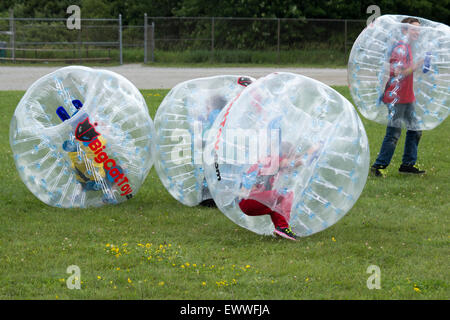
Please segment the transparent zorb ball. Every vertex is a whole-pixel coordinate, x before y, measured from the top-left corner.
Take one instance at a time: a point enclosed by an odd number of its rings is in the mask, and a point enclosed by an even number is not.
[[[171,90],[164,99],[158,109],[154,119],[156,133],[155,138],[155,147],[157,151],[155,161],[155,168],[160,179],[165,187],[173,197],[185,205],[194,206],[204,201],[212,198],[204,175],[203,160],[203,151],[206,135],[220,111],[254,80],[252,77],[232,75],[221,75],[217,76],[194,79],[180,83]]]
[[[238,98],[223,109],[208,134],[206,147],[204,152],[205,176],[216,204],[226,216],[239,225],[259,234],[270,234],[275,230],[270,215],[253,215],[242,210],[243,201],[253,200],[283,216],[294,232],[300,236],[307,236],[328,228],[342,218],[356,202],[364,187],[367,178],[369,163],[369,148],[366,133],[356,111],[348,100],[333,89],[318,81],[297,74],[278,72],[259,79],[243,91]]]
[[[154,127],[143,97],[136,87],[124,77],[113,72],[76,66],[62,68],[39,79],[28,89],[18,104],[10,124],[10,142],[16,167],[23,182],[35,196],[48,205],[66,208],[100,206],[104,204],[116,204],[132,198],[137,193],[153,164],[153,151],[152,142]]]
[[[416,17],[420,25],[400,22],[408,16],[396,15],[384,15],[379,17],[362,31],[353,45],[348,62],[348,81],[351,95],[356,105],[363,116],[370,120],[391,126],[413,130],[431,130],[445,120],[449,113],[450,97],[449,89],[450,77],[450,29],[447,25]],[[412,67],[413,73],[407,71]]]

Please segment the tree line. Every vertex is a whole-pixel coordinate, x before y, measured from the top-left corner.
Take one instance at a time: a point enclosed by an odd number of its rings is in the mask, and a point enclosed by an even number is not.
[[[384,0],[361,0],[357,1],[337,0],[230,0],[225,1],[203,0],[66,0],[0,0],[0,16],[7,17],[12,8],[16,17],[67,17],[66,8],[71,5],[78,5],[81,10],[81,18],[105,18],[116,17],[122,13],[123,25],[141,25],[145,12],[148,16],[161,17],[234,17],[271,18],[316,18],[339,19],[366,19],[371,15],[367,13],[367,8],[374,4],[380,7],[381,14],[398,14],[416,16],[443,23],[449,24],[450,0],[404,0],[400,1]]]

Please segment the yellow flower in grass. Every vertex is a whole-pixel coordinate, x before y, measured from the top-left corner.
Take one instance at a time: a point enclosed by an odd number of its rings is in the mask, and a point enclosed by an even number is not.
[[[206,286],[206,282],[204,280],[202,283],[202,286]]]
[[[130,278],[129,278],[127,279],[128,283],[130,283],[131,285],[132,281]]]
[[[164,286],[165,285],[164,281],[161,281],[157,284],[160,286]]]
[[[229,285],[226,280],[220,280],[222,281],[217,281],[216,284],[218,287],[223,286],[227,286]]]
[[[421,293],[421,291],[419,287],[415,284],[414,283],[414,288],[413,288],[415,292],[420,293]]]

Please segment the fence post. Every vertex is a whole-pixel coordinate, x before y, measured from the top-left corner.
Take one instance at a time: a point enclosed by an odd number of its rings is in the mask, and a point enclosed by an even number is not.
[[[279,65],[280,61],[280,18],[277,18],[277,62]]]
[[[345,19],[344,22],[344,39],[345,43],[344,44],[344,48],[345,52],[343,53],[347,54],[347,19]]]
[[[147,64],[147,30],[148,26],[147,17],[147,13],[144,13],[144,64]]]
[[[119,53],[120,65],[124,64],[123,63],[123,59],[122,44],[122,16],[123,15],[119,14]]]
[[[155,27],[155,23],[153,20],[151,27],[151,44],[152,48],[151,53],[151,61],[154,62],[154,58],[155,42],[154,33]]]
[[[10,47],[12,48],[11,53],[11,57],[14,63],[15,61],[15,26],[14,15],[14,11],[12,8],[9,13],[10,13]]]
[[[215,29],[215,21],[214,17],[211,17],[211,59],[213,63],[214,61],[214,46],[215,46],[214,42],[215,38],[214,39]]]
[[[78,54],[80,63],[82,63],[82,38],[81,29],[79,29],[78,34]]]

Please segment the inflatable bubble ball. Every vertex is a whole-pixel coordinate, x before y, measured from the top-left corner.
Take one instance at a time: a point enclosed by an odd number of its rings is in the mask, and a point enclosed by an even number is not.
[[[385,15],[377,18],[363,30],[354,43],[348,60],[348,81],[352,97],[361,114],[368,119],[389,126],[417,130],[431,130],[445,120],[449,113],[450,97],[450,29],[447,25],[416,17],[410,17],[399,15]]]
[[[350,102],[333,89],[318,81],[293,73],[278,72],[270,74],[257,80],[221,111],[209,132],[204,152],[205,176],[214,200],[221,211],[235,223],[258,234],[272,234],[276,225],[289,225],[298,236],[307,236],[328,228],[342,218],[356,202],[365,185],[369,166],[369,148],[366,133],[356,111]]]
[[[32,84],[20,101],[13,116],[10,127],[10,142],[16,167],[23,182],[35,196],[48,205],[66,208],[100,206],[104,204],[116,204],[132,198],[137,193],[153,164],[152,140],[154,132],[154,127],[143,97],[136,87],[124,77],[113,72],[76,66],[62,68],[42,77]]]
[[[205,143],[205,138],[220,111],[255,79],[246,76],[224,75],[215,76],[195,79],[183,82],[174,87],[164,99],[158,109],[154,120],[156,133],[155,138],[155,147],[157,151],[155,161],[155,168],[160,179],[165,187],[175,199],[188,206],[194,206],[200,204],[210,204],[212,200],[204,174],[203,161],[203,150]]]

